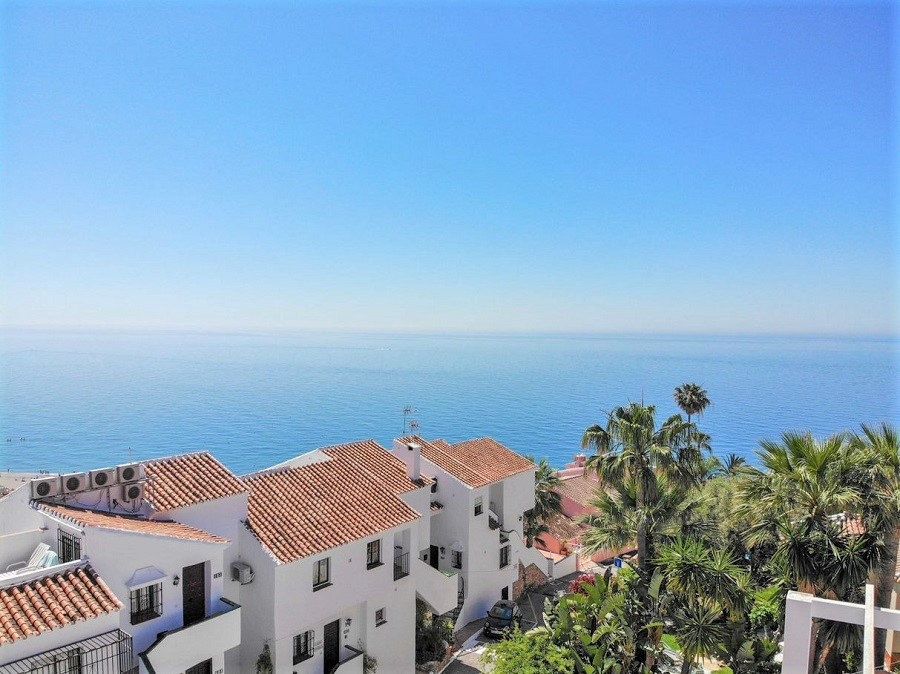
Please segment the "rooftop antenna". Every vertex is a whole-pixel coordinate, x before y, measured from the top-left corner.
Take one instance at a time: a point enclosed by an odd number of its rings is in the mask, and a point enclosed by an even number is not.
[[[129,463],[133,463],[133,451],[131,447],[128,447],[127,451],[128,457],[128,461]]]
[[[403,413],[404,420],[403,427],[403,435],[406,436],[408,421],[408,417],[412,414],[414,414],[418,411],[411,406],[408,405],[404,408]],[[415,424],[415,428],[418,428],[418,424],[413,420],[412,424]]]

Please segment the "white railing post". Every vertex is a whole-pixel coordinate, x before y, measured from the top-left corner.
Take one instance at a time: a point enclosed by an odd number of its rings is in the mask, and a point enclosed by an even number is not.
[[[811,668],[814,651],[814,641],[812,607],[813,596],[805,593],[790,591],[787,596],[786,605],[783,662],[782,667],[783,674],[808,674]]]

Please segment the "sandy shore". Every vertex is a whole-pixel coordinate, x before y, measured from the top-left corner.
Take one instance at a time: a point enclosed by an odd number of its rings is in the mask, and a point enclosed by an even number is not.
[[[2,471],[0,474],[0,488],[5,488],[11,490],[16,488],[33,478],[41,476],[38,472],[10,472]]]

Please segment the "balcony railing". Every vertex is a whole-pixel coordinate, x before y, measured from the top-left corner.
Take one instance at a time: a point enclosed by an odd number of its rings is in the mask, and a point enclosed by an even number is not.
[[[396,555],[394,559],[394,580],[398,580],[409,575],[409,553],[398,555]]]
[[[8,664],[0,666],[0,674],[56,674],[60,672],[91,672],[91,674],[125,674],[132,671],[134,665],[131,636],[119,630],[113,630],[105,633]]]

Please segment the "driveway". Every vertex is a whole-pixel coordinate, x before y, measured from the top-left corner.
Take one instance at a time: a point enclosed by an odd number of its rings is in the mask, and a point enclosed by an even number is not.
[[[526,631],[544,625],[543,616],[544,601],[567,591],[571,582],[583,573],[579,572],[552,581],[540,587],[532,589],[523,595],[517,602],[523,615],[522,631]],[[480,631],[474,630],[474,634],[458,657],[444,670],[444,674],[473,674],[490,671],[481,662],[481,657],[488,645],[495,642],[495,638],[484,636]],[[476,627],[480,620],[469,624]],[[602,573],[603,569],[597,571]]]

